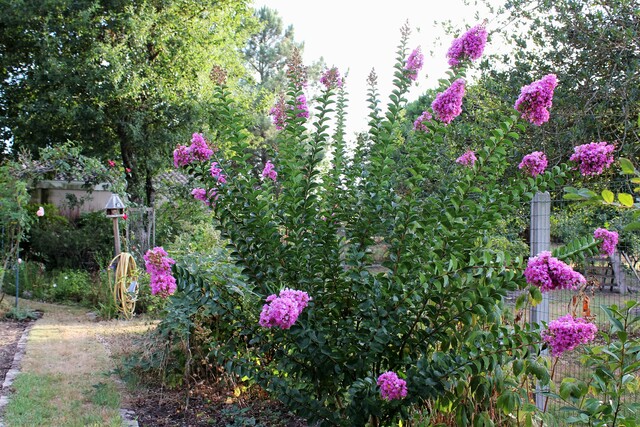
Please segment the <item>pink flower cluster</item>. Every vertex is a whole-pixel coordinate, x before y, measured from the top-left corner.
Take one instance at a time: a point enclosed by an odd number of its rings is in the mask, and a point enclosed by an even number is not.
[[[602,239],[602,243],[600,248],[600,252],[607,255],[611,256],[615,253],[615,249],[618,242],[619,236],[617,232],[613,231],[613,232],[603,228],[599,228],[594,231],[594,239]]]
[[[470,150],[468,150],[462,155],[456,159],[456,163],[469,167],[473,167],[477,159],[474,151]]]
[[[548,110],[552,106],[553,92],[557,85],[557,77],[553,74],[548,74],[541,79],[521,88],[521,93],[515,104],[514,108],[521,113],[521,117],[538,126],[548,121],[550,114]]]
[[[415,50],[413,50],[407,59],[404,69],[408,78],[413,81],[417,80],[418,72],[422,69],[424,62],[424,57],[419,46]]]
[[[274,165],[270,162],[272,161],[267,161],[263,170],[261,174],[261,176],[265,179],[269,178],[275,182],[277,179],[278,174],[274,167]]]
[[[555,320],[549,323],[547,330],[543,331],[542,336],[545,342],[549,344],[552,356],[561,356],[564,352],[572,350],[581,344],[586,344],[594,340],[597,332],[597,328],[595,324],[589,322],[583,318],[574,318],[570,315],[566,315]]]
[[[195,188],[191,191],[191,195],[197,200],[200,200],[208,206],[212,205],[211,204],[211,199],[217,200],[218,195],[215,189],[210,189],[207,193],[207,190],[203,188]]]
[[[406,381],[399,378],[397,374],[391,371],[387,371],[379,376],[377,380],[377,384],[380,388],[380,393],[382,398],[389,401],[404,398],[407,394],[407,388]]]
[[[426,124],[427,122],[431,122],[432,116],[432,115],[429,111],[425,111],[414,121],[413,128],[416,131],[429,132],[429,130]]]
[[[301,313],[311,299],[307,293],[303,291],[288,289],[286,288],[281,291],[277,297],[274,293],[266,299],[267,304],[264,305],[260,316],[259,324],[263,327],[271,328],[272,327],[278,327],[282,329],[288,329],[294,324]]]
[[[548,164],[546,156],[543,152],[535,151],[523,157],[522,162],[518,165],[519,169],[523,170],[530,174],[534,177],[539,174],[543,174]]]
[[[462,102],[465,92],[465,83],[464,79],[456,79],[447,90],[441,93],[437,94],[436,98],[432,103],[432,108],[437,119],[446,124],[448,124],[462,112]]]
[[[483,25],[477,25],[469,30],[459,38],[454,39],[447,53],[449,60],[448,62],[450,66],[455,67],[459,65],[463,60],[468,59],[473,61],[481,57],[485,47],[488,35],[486,30]]]
[[[579,163],[580,172],[583,176],[594,175],[599,175],[612,164],[614,159],[612,154],[615,149],[615,146],[606,142],[592,142],[592,143],[580,145],[581,146],[574,147],[574,153],[569,160]]]
[[[328,91],[329,90],[335,88],[341,88],[343,85],[343,81],[337,68],[338,67],[333,67],[325,71],[322,75],[320,79],[320,83],[324,85]]]
[[[166,297],[174,293],[177,287],[175,278],[171,274],[171,265],[175,264],[175,260],[169,257],[166,251],[161,247],[156,247],[153,249],[148,250],[144,256],[146,270],[150,275],[150,284],[152,295],[156,295],[157,294],[163,297]]]
[[[212,162],[210,169],[211,176],[217,180],[217,183],[221,184],[225,184],[227,182],[226,179],[226,175],[222,174],[222,170],[217,162]]]
[[[173,154],[174,158],[174,165],[176,168],[185,166],[195,161],[206,161],[210,159],[213,154],[213,150],[209,148],[208,144],[202,135],[198,133],[194,133],[191,140],[192,144],[188,147],[183,145],[180,145],[175,149]]]
[[[535,257],[530,258],[524,273],[527,283],[539,287],[541,292],[545,292],[560,289],[575,289],[580,285],[585,284],[586,280],[583,275],[575,271],[568,265],[554,257],[552,257],[550,251],[543,251]]]
[[[297,113],[297,117],[301,117],[308,118],[309,116],[309,111],[305,95],[301,94],[296,99],[297,103],[296,105],[296,109],[300,111]]]

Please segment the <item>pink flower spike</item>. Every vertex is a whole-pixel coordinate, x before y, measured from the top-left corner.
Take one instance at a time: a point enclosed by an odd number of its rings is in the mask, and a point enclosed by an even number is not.
[[[387,371],[379,376],[377,380],[377,384],[380,388],[380,393],[382,398],[389,401],[403,399],[407,394],[407,389],[406,380],[400,379],[396,373],[391,371]]]
[[[213,154],[213,150],[209,148],[207,141],[204,139],[203,135],[195,132],[192,136],[192,143],[190,147],[189,146],[189,151],[193,160],[204,161],[209,160]]]
[[[432,116],[430,112],[429,111],[425,111],[414,121],[413,128],[416,131],[429,132],[429,129],[426,124],[431,122]]]
[[[540,174],[544,173],[547,167],[548,163],[546,156],[543,152],[537,151],[524,156],[518,168],[528,173],[534,177]]]
[[[605,254],[611,256],[615,253],[616,245],[618,244],[619,236],[617,232],[613,231],[613,232],[603,228],[599,228],[594,231],[594,239],[602,239],[600,250],[601,254]]]
[[[311,299],[307,293],[302,291],[285,288],[277,296],[273,294],[266,298],[267,304],[264,305],[260,315],[259,324],[263,327],[269,328],[274,327],[278,327],[281,329],[289,329],[295,323],[305,307]]]
[[[517,111],[521,113],[521,117],[527,120],[533,124],[539,126],[548,121],[550,116],[549,110],[552,106],[552,102],[554,91],[558,83],[557,78],[554,74],[548,74],[541,79],[521,88],[521,93],[514,106]]]
[[[469,60],[473,61],[478,59],[481,57],[485,47],[488,35],[486,30],[483,25],[477,25],[469,30],[460,37],[453,40],[452,44],[447,53],[449,66],[456,67],[464,60]]]
[[[285,99],[282,94],[278,99],[275,105],[271,109],[269,114],[272,116],[273,123],[277,130],[283,130],[286,124],[286,104]]]
[[[157,247],[148,250],[144,256],[146,270],[150,276],[150,284],[152,295],[159,295],[164,298],[174,293],[177,287],[176,279],[171,275],[171,267],[175,262],[162,247]]]
[[[554,257],[551,256],[551,252],[547,251],[543,251],[535,257],[529,259],[524,275],[528,284],[539,287],[541,292],[546,292],[561,289],[576,289],[581,285],[585,284],[586,280],[583,275],[575,271],[568,265]]]
[[[435,117],[444,124],[448,124],[455,118],[461,114],[462,110],[462,102],[465,92],[465,81],[462,79],[457,79],[452,83],[450,87],[443,92],[437,94],[436,98],[432,103],[432,107]]]
[[[475,155],[475,151],[469,150],[462,155],[456,159],[456,163],[469,167],[473,167],[477,159]]]
[[[413,50],[407,59],[404,69],[408,78],[413,81],[417,80],[418,72],[422,69],[424,62],[424,57],[419,46],[415,50]]]
[[[320,79],[320,83],[323,84],[326,88],[328,90],[335,88],[341,88],[343,85],[343,81],[337,68],[333,67],[325,71],[322,75]]]

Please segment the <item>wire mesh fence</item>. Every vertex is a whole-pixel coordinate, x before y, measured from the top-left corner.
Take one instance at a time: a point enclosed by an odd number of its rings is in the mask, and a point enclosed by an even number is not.
[[[619,243],[613,256],[599,255],[586,257],[583,262],[574,263],[571,267],[584,275],[587,283],[576,290],[558,290],[543,293],[543,301],[530,309],[529,321],[533,323],[547,323],[567,314],[588,319],[595,324],[599,330],[609,330],[608,318],[603,308],[613,305],[623,308],[627,300],[637,300],[640,289],[640,276],[638,272],[640,265],[640,239],[637,232],[623,231],[623,225],[629,220],[628,213],[608,205],[591,205],[558,199],[553,199],[546,193],[536,195],[531,205],[528,233],[525,229],[522,233],[529,236],[530,255],[534,256],[543,251],[550,251],[583,236],[592,235],[595,229],[600,227],[619,232]],[[592,373],[581,360],[585,354],[584,349],[578,348],[564,354],[558,360],[554,373],[552,391],[556,391],[564,378],[571,378],[588,381]],[[536,405],[542,409],[546,405],[550,412],[558,411],[563,404],[559,399],[550,398],[549,402],[544,394],[536,393]],[[627,401],[640,402],[640,393],[624,396]],[[546,354],[552,364],[551,356]]]

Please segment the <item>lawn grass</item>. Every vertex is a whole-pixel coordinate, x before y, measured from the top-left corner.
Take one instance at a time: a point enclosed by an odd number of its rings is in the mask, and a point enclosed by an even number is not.
[[[112,374],[115,366],[102,337],[109,334],[117,334],[132,327],[135,323],[121,321],[93,322],[86,316],[87,310],[78,307],[62,306],[25,301],[23,306],[44,311],[44,316],[34,324],[29,335],[20,373],[12,385],[13,391],[4,412],[4,426],[23,426],[122,426],[123,422],[120,414],[122,386]]]

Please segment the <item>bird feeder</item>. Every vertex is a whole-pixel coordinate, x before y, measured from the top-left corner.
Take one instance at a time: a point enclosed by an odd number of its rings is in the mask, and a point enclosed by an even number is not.
[[[125,207],[124,204],[117,194],[112,194],[105,208],[106,212],[106,216],[109,218],[119,218],[124,217],[124,211]]]
[[[106,216],[113,219],[114,240],[115,246],[115,254],[117,257],[120,253],[120,239],[118,221],[119,218],[123,218],[125,215],[125,206],[124,204],[117,194],[112,194],[106,206],[105,205]]]

